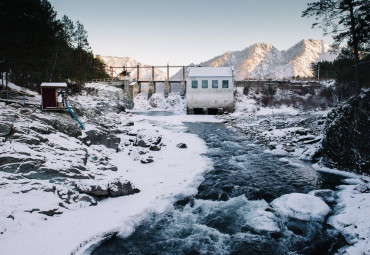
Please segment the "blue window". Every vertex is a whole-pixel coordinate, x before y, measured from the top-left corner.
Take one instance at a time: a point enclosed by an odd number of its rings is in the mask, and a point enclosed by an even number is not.
[[[202,88],[208,88],[208,80],[202,80]]]
[[[218,80],[212,80],[212,88],[218,88]]]
[[[192,88],[198,88],[198,81],[196,80],[192,80]]]
[[[229,88],[229,81],[227,80],[223,80],[222,83],[222,88]]]

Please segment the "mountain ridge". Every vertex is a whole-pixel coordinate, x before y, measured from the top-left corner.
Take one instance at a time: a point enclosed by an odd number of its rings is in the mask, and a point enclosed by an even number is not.
[[[321,40],[305,39],[300,41],[288,49],[280,51],[277,48],[270,44],[264,43],[256,43],[240,51],[228,51],[207,61],[200,63],[200,66],[234,66],[235,76],[236,80],[251,79],[279,79],[290,78],[295,76],[306,77],[313,77],[312,71],[310,68],[311,63],[324,60],[332,61],[337,57],[337,53],[331,53],[331,47],[325,42]]]
[[[333,61],[339,54],[331,52],[332,48],[324,40],[303,39],[288,49],[280,51],[272,45],[264,42],[253,44],[239,51],[227,51],[220,55],[216,56],[197,65],[208,67],[227,66],[234,66],[235,80],[254,79],[283,79],[295,77],[313,77],[312,69],[310,69],[311,63],[321,61]],[[100,56],[107,65],[108,71],[110,66],[131,66],[146,66],[129,57],[124,57]],[[151,70],[142,69],[140,72],[140,77],[151,78]],[[155,74],[155,79],[164,79],[166,75],[163,71],[156,69]],[[171,77],[173,79],[182,77],[182,70]],[[136,70],[133,70],[132,75],[136,75]]]

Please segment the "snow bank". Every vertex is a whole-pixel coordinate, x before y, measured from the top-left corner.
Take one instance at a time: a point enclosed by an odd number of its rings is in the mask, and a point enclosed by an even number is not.
[[[36,96],[40,97],[40,94],[34,91],[32,91],[28,89],[21,87],[10,82],[8,84],[8,88],[10,88],[12,90],[20,92],[24,92],[30,95]],[[5,83],[7,81],[4,81],[4,85]],[[0,78],[0,82],[1,84],[1,80]]]
[[[77,205],[63,203],[62,197],[71,195],[68,188],[75,175],[71,172],[62,182],[55,182],[47,180],[21,178],[17,180],[12,179],[17,173],[0,172],[0,203],[0,233],[0,254],[61,254],[82,253],[93,244],[110,235],[118,232],[122,235],[129,235],[138,223],[150,213],[155,212],[161,213],[172,207],[172,203],[184,197],[196,194],[198,185],[203,181],[202,174],[211,168],[212,162],[203,155],[206,151],[206,145],[199,137],[185,132],[186,128],[183,121],[220,121],[211,116],[193,116],[177,115],[152,117],[103,111],[115,104],[122,96],[122,90],[99,84],[86,84],[88,90],[77,96],[71,97],[71,104],[83,105],[85,112],[90,111],[81,118],[91,130],[99,130],[98,122],[101,121],[107,128],[118,129],[117,136],[121,139],[120,150],[117,152],[102,145],[85,145],[79,140],[56,131],[46,136],[49,144],[41,143],[38,147],[17,141],[8,142],[0,148],[4,153],[12,153],[13,157],[20,157],[25,160],[36,156],[47,162],[52,169],[59,168],[68,174],[67,168],[74,169],[74,164],[83,165],[82,159],[85,154],[89,155],[86,165],[86,171],[81,171],[85,177],[94,176],[84,181],[90,185],[100,184],[118,178],[130,181],[141,192],[133,195],[104,199],[100,201],[92,201],[96,206],[82,205],[82,201]],[[123,144],[132,137],[127,132],[142,135],[144,142],[161,137],[161,147],[159,151],[149,151],[149,148]],[[102,160],[108,164],[117,168],[114,170],[98,170],[93,162]],[[144,164],[136,158],[144,152],[154,160],[149,164]],[[6,107],[2,113],[10,115],[20,113],[18,108]],[[62,116],[55,113],[37,112],[39,118],[47,118],[51,116]],[[40,126],[41,121],[34,119],[31,126]],[[176,146],[181,143],[187,144],[187,149],[181,149]],[[97,116],[94,122],[87,116]],[[126,126],[127,121],[133,121],[132,126]],[[167,99],[169,104],[174,100],[172,96]],[[102,111],[94,115],[95,110]],[[55,216],[46,216],[50,212]],[[27,115],[19,115],[23,118]],[[43,211],[47,214],[39,213]]]
[[[366,181],[356,185],[340,185],[340,190],[337,194],[338,198],[336,207],[337,211],[333,216],[329,217],[328,224],[339,230],[351,246],[347,246],[341,249],[343,253],[350,254],[370,254],[370,192],[369,180]]]
[[[284,216],[304,221],[316,221],[323,222],[326,216],[330,211],[329,206],[319,198],[312,195],[305,194],[299,193],[290,193],[282,196],[276,199],[271,202],[271,206]]]
[[[359,175],[355,173],[348,172],[335,169],[326,167],[320,164],[320,163],[316,163],[312,165],[314,169],[318,170],[317,171],[334,174],[337,175],[350,178],[361,178],[361,175]]]
[[[259,109],[256,113],[257,116],[266,116],[283,115],[296,115],[300,113],[301,112],[297,109],[283,105],[279,108],[263,107]]]

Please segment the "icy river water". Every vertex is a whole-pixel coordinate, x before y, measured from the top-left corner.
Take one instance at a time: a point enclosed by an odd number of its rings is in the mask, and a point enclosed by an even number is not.
[[[254,140],[243,134],[232,130],[221,123],[187,123],[188,132],[196,134],[205,141],[209,149],[205,156],[213,160],[214,169],[204,174],[205,179],[200,185],[196,196],[187,198],[176,203],[173,210],[164,214],[152,214],[138,226],[131,236],[124,238],[116,236],[102,242],[91,254],[334,254],[337,249],[344,244],[342,239],[334,234],[325,223],[309,222],[287,219],[275,215],[269,205],[272,200],[282,195],[295,192],[304,193],[317,189],[334,189],[340,182],[339,177],[318,172],[312,168],[312,164],[294,158],[282,159],[281,157],[265,153],[262,146],[254,144]]]

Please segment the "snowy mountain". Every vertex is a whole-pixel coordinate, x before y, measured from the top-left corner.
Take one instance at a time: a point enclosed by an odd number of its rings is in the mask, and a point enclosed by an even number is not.
[[[199,64],[202,66],[210,66],[214,67],[219,66],[233,66],[235,71],[235,80],[251,79],[277,79],[290,78],[294,76],[309,77],[313,75],[310,69],[311,63],[324,60],[331,61],[337,57],[337,54],[330,52],[331,48],[326,42],[317,40],[310,39],[301,41],[285,51],[280,51],[271,44],[263,43],[258,43],[250,46],[240,51],[228,51],[221,55],[213,58]],[[110,73],[109,66],[146,66],[128,57],[120,57],[100,56],[107,65],[107,72]],[[140,74],[140,78],[151,78],[151,68],[146,69],[141,69]],[[166,73],[156,68],[155,73],[155,79],[165,79]],[[182,70],[171,77],[173,79],[182,79]],[[136,78],[136,68],[131,70],[131,78]]]
[[[270,78],[275,79],[289,78],[295,76],[308,77],[312,76],[312,72],[310,69],[310,63],[324,60],[333,61],[337,56],[337,54],[329,52],[331,48],[325,41],[311,40],[302,40],[292,47],[285,51],[280,51],[270,44],[262,43],[258,43],[248,47],[241,51],[229,51],[221,55],[201,63],[200,66],[233,66],[235,71],[235,76],[236,80],[241,80],[250,78],[257,79],[266,79]]]
[[[148,66],[150,65],[145,65],[129,57],[125,57],[103,56],[98,56],[105,62],[106,66],[106,71],[109,75],[110,73],[110,66],[115,67],[120,67],[124,66],[131,67],[136,67],[137,65],[142,66]],[[148,79],[148,80],[152,78],[152,69],[150,68],[141,68],[140,71],[140,79]],[[155,69],[154,75],[156,80],[165,80],[166,78],[166,73],[159,69]],[[133,68],[128,70],[130,73],[130,78],[132,79],[137,77],[137,68]],[[113,76],[118,76],[119,72],[123,71],[121,70],[123,69],[115,69],[115,74],[114,72]]]

